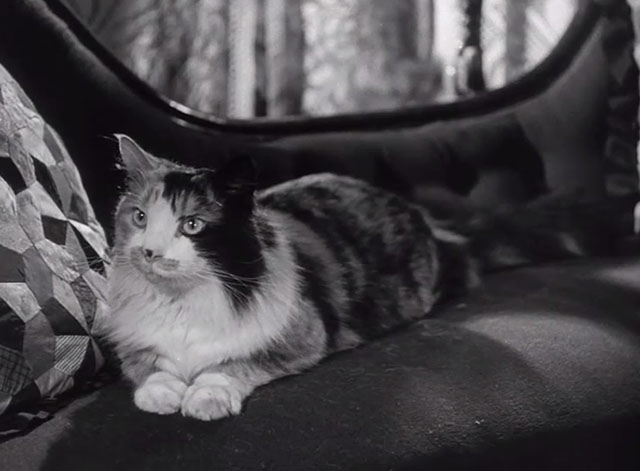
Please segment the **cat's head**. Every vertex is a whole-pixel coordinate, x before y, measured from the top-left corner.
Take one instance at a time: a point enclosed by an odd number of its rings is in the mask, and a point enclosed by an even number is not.
[[[264,271],[261,248],[254,218],[255,169],[250,157],[238,157],[216,170],[185,167],[150,155],[127,136],[117,135],[122,163],[128,177],[126,189],[117,208],[115,219],[114,263],[137,271],[159,286],[187,288],[215,278],[238,291],[238,286],[250,286]]]

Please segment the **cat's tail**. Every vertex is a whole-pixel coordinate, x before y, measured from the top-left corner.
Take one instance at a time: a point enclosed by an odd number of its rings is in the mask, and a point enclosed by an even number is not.
[[[592,256],[606,256],[624,253],[631,244],[637,244],[638,238],[634,236],[634,208],[640,197],[636,194],[621,196],[598,197],[564,196],[542,197],[527,205],[490,211],[475,209],[460,200],[459,204],[448,201],[444,206],[431,200],[423,201],[423,206],[428,208],[435,228],[434,232],[441,254],[441,259],[448,285],[464,289],[477,283],[480,273],[533,264]]]

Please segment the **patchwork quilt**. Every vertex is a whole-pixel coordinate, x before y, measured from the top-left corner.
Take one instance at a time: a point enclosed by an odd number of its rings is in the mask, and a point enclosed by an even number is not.
[[[4,68],[0,67],[0,423],[36,404],[39,399],[54,397],[92,377],[102,366],[105,357],[94,336],[106,311],[105,295],[108,260],[105,236],[93,213],[78,172],[55,131],[46,124],[29,99]],[[7,429],[0,424],[0,434]]]

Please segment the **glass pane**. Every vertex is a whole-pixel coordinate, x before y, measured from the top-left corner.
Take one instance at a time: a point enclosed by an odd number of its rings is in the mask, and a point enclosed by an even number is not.
[[[573,19],[579,0],[126,0],[65,0],[103,44],[138,75],[165,96],[195,109],[222,117],[249,118],[259,116],[324,115],[394,109],[437,102],[455,101],[463,97],[501,87],[525,73],[547,56]]]

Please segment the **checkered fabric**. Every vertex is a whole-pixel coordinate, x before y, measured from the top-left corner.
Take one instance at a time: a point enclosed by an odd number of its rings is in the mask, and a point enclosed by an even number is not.
[[[106,286],[105,274],[108,268],[107,247],[103,231],[96,220],[77,171],[57,134],[47,125],[18,85],[0,65],[0,415],[19,410],[42,397],[52,397],[91,377],[103,364],[103,356],[93,336],[106,312],[104,293]]]

